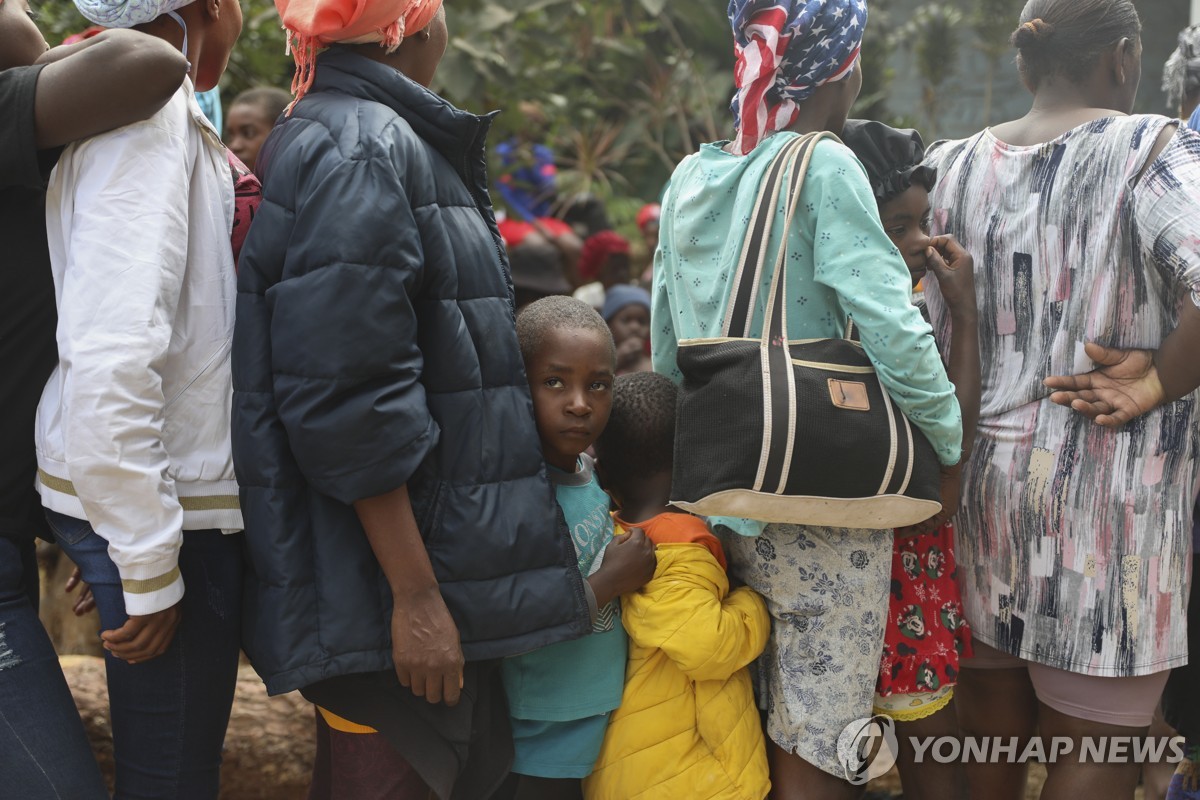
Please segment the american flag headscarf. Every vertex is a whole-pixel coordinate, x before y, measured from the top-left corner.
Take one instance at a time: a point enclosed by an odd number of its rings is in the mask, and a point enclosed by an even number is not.
[[[734,153],[744,156],[769,134],[787,128],[798,116],[798,105],[822,85],[840,80],[850,75],[858,60],[867,17],[866,0],[730,0],[728,11],[735,41],[735,93],[732,104],[737,133],[733,146]]]

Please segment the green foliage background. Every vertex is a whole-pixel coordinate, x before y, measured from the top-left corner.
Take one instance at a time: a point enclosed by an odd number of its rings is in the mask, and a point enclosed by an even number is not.
[[[536,101],[545,120],[534,125],[560,158],[560,194],[591,192],[605,200],[616,227],[630,231],[638,207],[658,196],[674,165],[702,142],[730,137],[733,51],[723,2],[644,0],[448,0],[447,12],[451,41],[434,87],[455,104],[477,112],[501,109],[491,141],[496,142],[529,130],[532,123],[517,108],[522,101]],[[864,87],[853,114],[907,126],[936,124],[938,93],[947,90],[947,41],[993,38],[1012,26],[1022,0],[972,0],[954,5],[927,3],[921,14],[940,23],[929,30],[917,25],[899,26],[898,0],[871,0],[871,19],[863,49]],[[273,0],[242,0],[244,28],[221,87],[227,105],[240,90],[257,85],[289,86],[292,70]],[[909,48],[922,55],[915,66],[925,86],[926,107],[897,116],[887,105],[896,49]],[[52,45],[88,26],[69,0],[35,0],[42,18],[40,24]]]
[[[732,80],[732,46],[722,4],[641,0],[510,0],[502,4],[488,0],[458,0],[447,6],[452,42],[438,73],[439,90],[455,103],[477,110],[501,108],[493,141],[517,134],[530,124],[517,109],[520,101],[537,101],[546,119],[546,136],[560,158],[560,194],[591,192],[605,198],[614,221],[627,224],[644,201],[657,197],[673,166],[702,142],[726,137],[730,130],[728,106]]]

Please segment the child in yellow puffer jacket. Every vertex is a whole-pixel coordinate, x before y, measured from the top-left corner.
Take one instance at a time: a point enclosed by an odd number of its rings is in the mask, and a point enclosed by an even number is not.
[[[596,444],[598,474],[619,509],[617,521],[623,528],[641,527],[656,546],[657,567],[653,578],[638,591],[622,596],[622,620],[629,637],[629,656],[621,706],[612,714],[597,763],[583,785],[585,800],[764,800],[770,789],[764,737],[747,667],[766,646],[771,623],[763,600],[747,586],[730,591],[723,549],[701,520],[669,506],[677,390],[671,381],[654,373],[637,373],[616,378],[610,421]]]

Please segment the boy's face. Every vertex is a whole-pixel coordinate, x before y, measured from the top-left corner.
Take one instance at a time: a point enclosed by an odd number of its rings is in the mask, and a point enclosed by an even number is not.
[[[926,274],[926,250],[929,244],[931,210],[928,191],[922,186],[913,184],[904,193],[880,205],[880,217],[886,233],[899,250],[912,276],[912,281],[914,288]]]
[[[561,471],[575,472],[578,456],[594,443],[606,424],[611,410],[614,358],[611,342],[598,331],[573,329],[555,329],[546,332],[537,351],[526,366],[534,407],[536,422],[546,461]]]
[[[242,103],[233,105],[227,112],[225,120],[226,132],[225,142],[229,149],[252,171],[255,167],[257,156],[275,121],[267,118],[267,112],[257,105]]]
[[[648,308],[638,303],[631,303],[623,308],[613,315],[608,324],[615,342],[618,346],[627,339],[634,338],[644,341],[649,338],[650,312]]]

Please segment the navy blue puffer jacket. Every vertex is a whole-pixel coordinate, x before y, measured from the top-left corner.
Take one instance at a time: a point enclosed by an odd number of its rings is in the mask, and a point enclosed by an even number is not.
[[[396,71],[336,46],[319,57],[313,89],[269,138],[262,152],[264,198],[241,254],[233,360],[234,387],[233,446],[249,551],[244,646],[271,693],[285,692],[342,674],[392,669],[390,638],[391,594],[351,504],[407,484],[418,524],[468,660],[502,657],[581,635],[589,629],[587,605],[574,550],[547,480],[515,332],[511,283],[486,188],[484,141],[491,119],[464,113]]]

